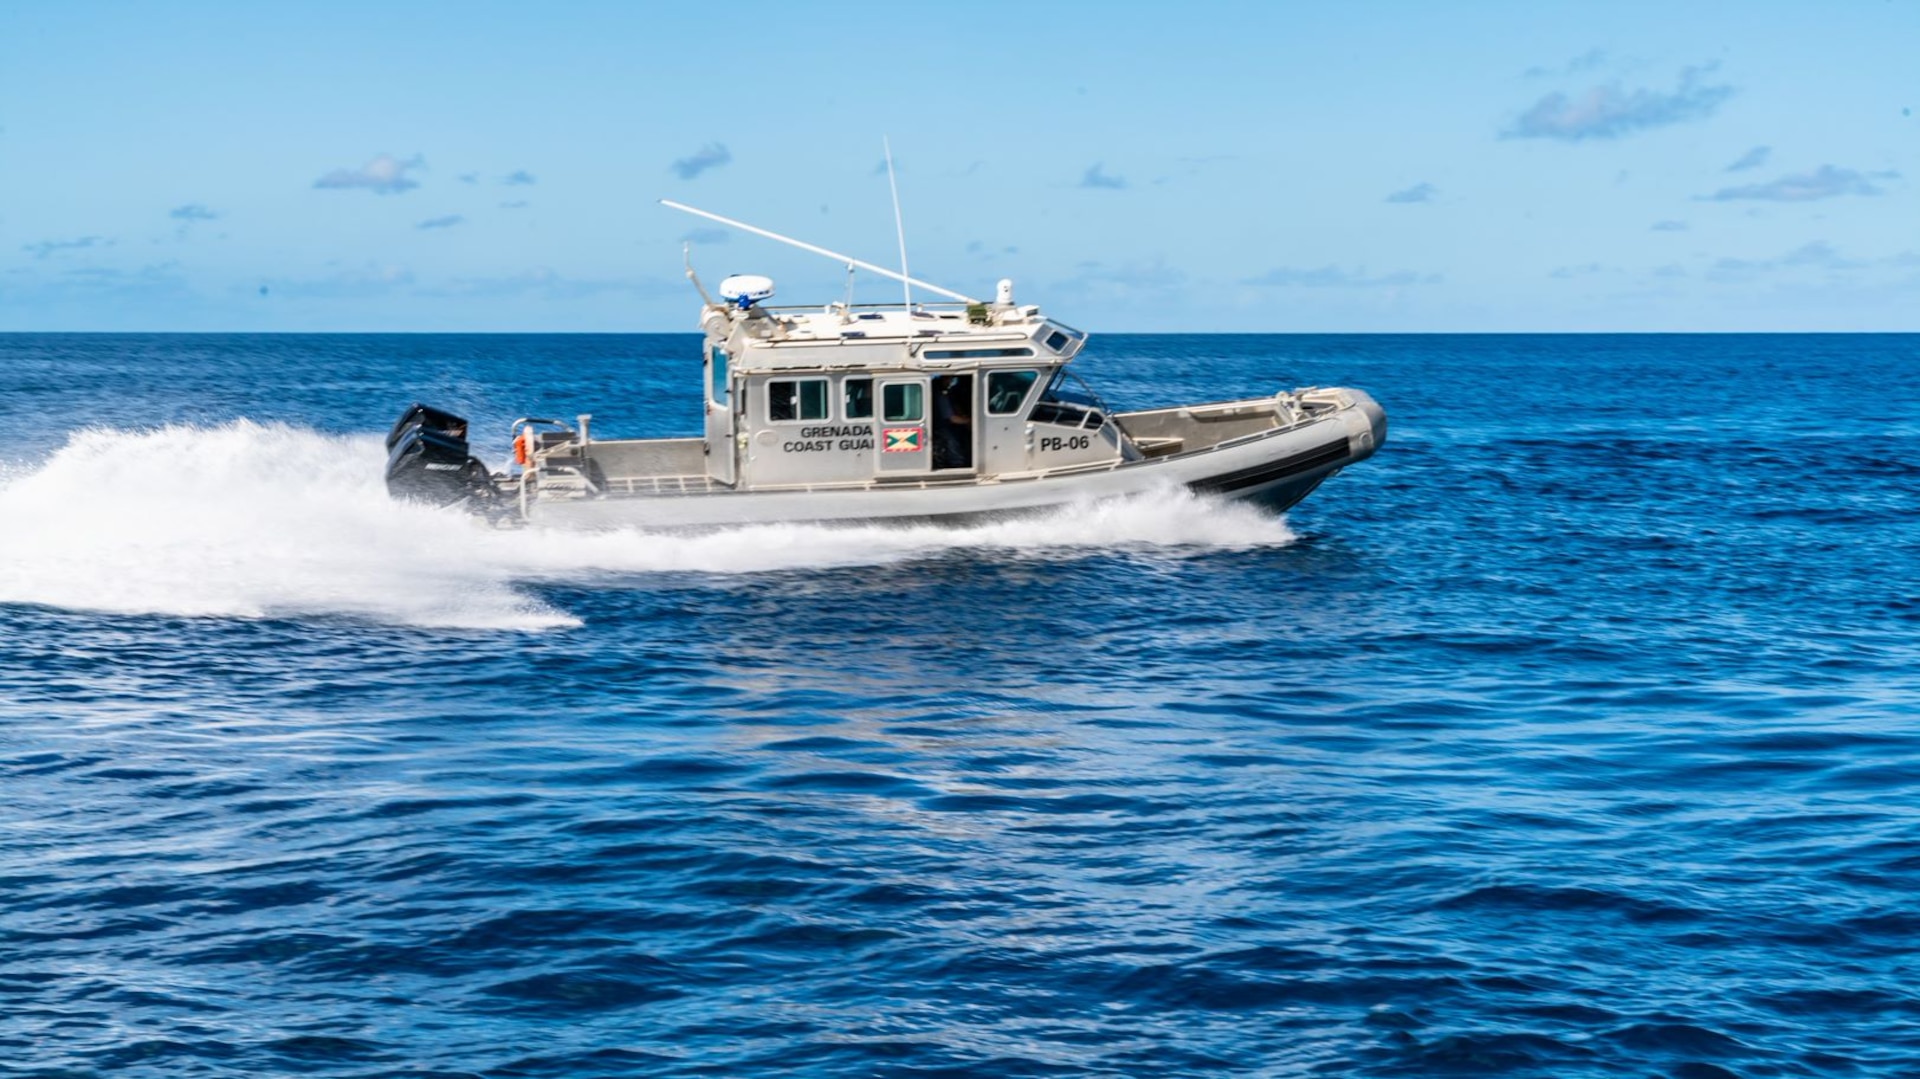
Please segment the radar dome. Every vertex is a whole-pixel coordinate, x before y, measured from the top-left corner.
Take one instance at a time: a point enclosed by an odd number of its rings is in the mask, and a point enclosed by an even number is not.
[[[774,284],[771,278],[762,275],[742,274],[728,276],[720,284],[719,288],[722,299],[744,309],[774,296]]]

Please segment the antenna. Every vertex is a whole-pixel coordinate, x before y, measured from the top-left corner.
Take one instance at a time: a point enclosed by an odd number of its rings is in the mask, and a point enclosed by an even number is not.
[[[901,264],[901,277],[903,284],[905,306],[908,312],[912,311],[911,284],[904,233],[904,229],[889,139],[883,135],[883,145],[896,225]]]
[[[715,306],[711,296],[706,292],[693,267],[690,254],[691,242],[683,242],[683,258],[685,265],[685,275],[698,291],[707,306]]]
[[[922,280],[907,278],[899,272],[729,218],[667,199],[661,199],[659,204],[690,214],[779,242],[881,275],[890,279],[902,281],[956,301],[969,304],[982,302],[974,298]]]

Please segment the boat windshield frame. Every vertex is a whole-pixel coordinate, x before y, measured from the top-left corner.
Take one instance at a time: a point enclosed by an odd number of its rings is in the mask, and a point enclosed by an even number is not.
[[[1110,416],[1113,411],[1104,399],[1083,379],[1068,366],[1062,365],[1056,369],[1037,401],[1041,402],[1066,404],[1089,409],[1097,409]]]

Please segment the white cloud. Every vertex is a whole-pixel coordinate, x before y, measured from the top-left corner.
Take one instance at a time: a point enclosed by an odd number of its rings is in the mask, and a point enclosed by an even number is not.
[[[318,189],[365,189],[381,195],[401,193],[418,187],[419,183],[406,176],[409,170],[425,167],[424,159],[418,155],[403,161],[384,153],[378,155],[359,169],[337,169],[322,176],[312,186]]]
[[[1682,71],[1677,88],[1670,93],[1642,88],[1626,90],[1617,80],[1593,87],[1576,98],[1561,92],[1548,93],[1520,115],[1502,135],[1508,138],[1548,138],[1574,142],[1590,139],[1610,139],[1640,131],[1703,118],[1709,116],[1736,91],[1729,85],[1707,85],[1701,79],[1712,67],[1690,67]]]
[[[113,246],[113,240],[95,235],[89,235],[70,240],[48,240],[22,246],[22,250],[31,254],[37,259],[45,259],[58,252]]]
[[[1763,259],[1720,258],[1713,263],[1709,276],[1718,281],[1750,281],[1760,275],[1786,270],[1852,271],[1869,268],[1877,264],[1899,267],[1903,264],[1899,256],[1886,259],[1863,259],[1844,256],[1831,242],[1820,240],[1809,242],[1776,257]]]
[[[1872,178],[1856,170],[1838,167],[1829,164],[1809,173],[1790,174],[1767,182],[1724,188],[1705,198],[1710,201],[1758,200],[1764,201],[1803,202],[1849,195],[1873,196],[1882,194],[1883,190],[1872,183]],[[1875,173],[1873,178],[1889,179],[1898,177],[1898,173]]]
[[[676,160],[670,165],[670,169],[682,180],[692,180],[708,170],[726,165],[732,161],[730,152],[724,144],[716,142],[708,144],[690,156]]]
[[[1078,186],[1082,188],[1115,190],[1124,189],[1128,186],[1126,180],[1121,176],[1104,173],[1103,163],[1095,163],[1086,170]]]

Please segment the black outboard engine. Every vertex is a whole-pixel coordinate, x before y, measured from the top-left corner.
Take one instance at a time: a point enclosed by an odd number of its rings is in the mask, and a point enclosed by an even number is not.
[[[471,501],[483,506],[497,499],[497,491],[484,463],[470,455],[467,439],[468,421],[448,412],[416,403],[399,418],[386,439],[389,455],[386,471],[386,484],[392,497],[443,505]]]

